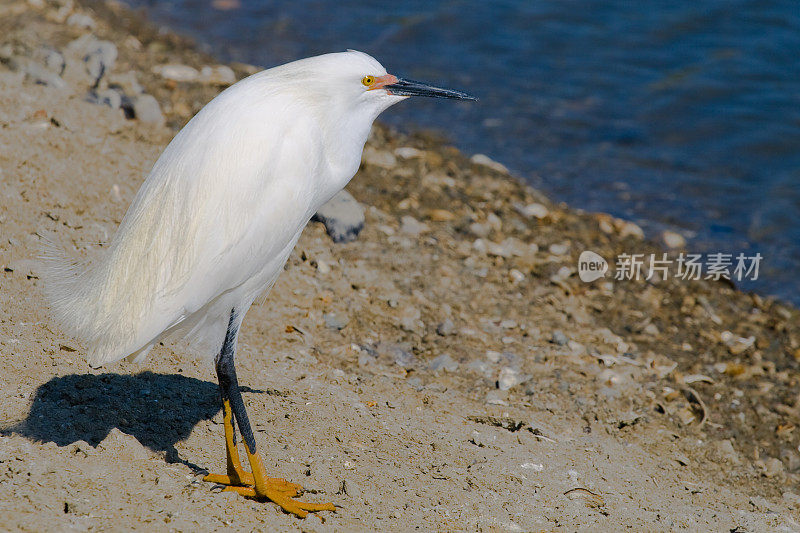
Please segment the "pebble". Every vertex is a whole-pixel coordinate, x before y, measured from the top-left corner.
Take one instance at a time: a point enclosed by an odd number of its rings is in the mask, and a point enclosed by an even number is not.
[[[365,216],[364,209],[347,190],[341,190],[330,200],[322,206],[311,219],[323,223],[329,236],[337,243],[344,243],[354,241],[365,226]]]
[[[323,319],[325,322],[326,327],[336,330],[341,330],[345,328],[348,323],[348,318],[340,315],[336,313],[323,313]]]
[[[46,50],[44,60],[45,66],[47,69],[60,76],[65,69],[66,63],[64,56],[59,52],[55,50]]]
[[[340,491],[346,494],[352,498],[356,500],[363,500],[363,492],[358,484],[350,478],[345,478],[342,482]]]
[[[472,233],[478,237],[484,237],[488,236],[492,229],[486,224],[481,223],[477,222],[473,222],[475,223],[470,224],[469,229]]]
[[[492,370],[489,364],[484,361],[478,360],[472,360],[467,366],[468,369],[473,372],[488,379],[492,374]]]
[[[525,274],[524,274],[520,271],[516,269],[511,269],[509,272],[509,279],[513,282],[517,283],[523,281],[525,278]]]
[[[686,239],[680,234],[669,230],[665,230],[662,234],[662,239],[666,246],[673,249],[677,248],[681,248],[685,247],[686,243]]]
[[[611,219],[607,217],[604,217],[599,220],[599,227],[601,231],[607,234],[612,234],[614,231],[614,226]]]
[[[388,348],[387,352],[392,358],[395,365],[405,368],[410,368],[416,364],[416,357],[410,352],[397,345],[393,345]]]
[[[776,477],[784,473],[785,469],[783,463],[778,459],[773,457],[765,460],[763,469],[764,471],[764,475],[768,478]]]
[[[425,152],[412,147],[399,147],[394,150],[394,154],[398,157],[402,159],[406,159],[419,158],[424,156]]]
[[[497,381],[497,387],[502,391],[506,391],[517,385],[526,381],[531,377],[529,376],[520,374],[516,369],[509,367],[503,367],[500,371]]]
[[[200,74],[198,70],[190,66],[181,64],[166,64],[164,65],[157,65],[152,68],[153,73],[162,77],[162,78],[178,82],[194,82],[199,78]]]
[[[412,306],[405,306],[398,312],[398,321],[401,328],[407,331],[412,332],[421,333],[424,325],[420,319],[421,313],[418,309]]]
[[[542,219],[548,216],[549,212],[547,207],[540,203],[532,203],[527,205],[515,204],[515,208],[519,214],[527,218],[533,217],[538,219]]]
[[[497,243],[483,239],[476,239],[473,244],[473,249],[478,252],[493,256],[508,258],[516,256],[523,257],[535,252],[532,246],[527,245],[520,240],[513,237],[508,237],[502,243]]]
[[[714,443],[714,447],[717,453],[720,457],[734,465],[739,465],[741,461],[738,453],[733,446],[732,442],[729,440],[721,440]]]
[[[118,50],[115,44],[109,41],[97,41],[88,47],[84,56],[83,60],[86,71],[95,87],[97,86],[104,75],[112,70],[116,62],[118,55]]]
[[[158,126],[163,126],[165,120],[158,102],[152,95],[146,94],[142,94],[135,97],[132,108],[135,118],[143,123]]]
[[[22,69],[28,79],[35,83],[55,88],[62,88],[66,86],[65,81],[57,74],[51,70],[33,61],[27,60]]]
[[[423,175],[421,182],[423,186],[436,190],[440,190],[442,186],[451,188],[456,186],[456,180],[444,173],[440,172],[433,173]]]
[[[562,266],[557,272],[550,277],[550,281],[551,281],[557,284],[562,283],[575,273],[575,270],[571,267],[566,266]]]
[[[214,66],[203,66],[200,71],[197,79],[199,82],[210,85],[226,86],[234,84],[237,80],[234,71],[226,65],[216,65]]]
[[[82,28],[89,29],[93,29],[96,24],[93,18],[87,14],[79,13],[74,13],[68,17],[66,21],[67,25]]]
[[[448,354],[441,354],[429,362],[428,369],[434,372],[436,372],[440,370],[444,370],[448,372],[455,372],[458,368],[459,364]]]
[[[326,262],[321,260],[317,260],[317,271],[322,274],[326,274],[330,272],[331,268]]]
[[[658,328],[655,324],[650,323],[644,328],[643,332],[648,335],[653,336],[658,336],[660,332]]]
[[[487,224],[495,231],[500,233],[502,230],[502,222],[501,218],[491,211],[487,216],[486,219]]]
[[[400,231],[405,234],[413,236],[418,236],[423,233],[429,231],[429,226],[421,222],[409,215],[402,216]]]
[[[487,156],[483,154],[474,154],[470,159],[471,162],[477,165],[484,166],[501,173],[508,174],[509,172],[508,168],[502,164],[498,162],[493,160]]]
[[[380,150],[369,146],[364,149],[362,158],[364,162],[369,165],[380,167],[380,168],[391,169],[397,166],[397,161],[395,157],[392,153],[385,150]]]
[[[563,332],[559,330],[556,330],[552,332],[551,342],[559,346],[563,346],[568,344],[569,340]]]
[[[437,222],[446,222],[455,219],[455,215],[451,212],[443,209],[432,209],[428,215],[431,220]]]
[[[444,321],[437,325],[436,332],[441,336],[446,336],[450,335],[454,332],[455,328],[453,321],[449,319],[445,319]]]
[[[485,403],[492,405],[499,405],[503,406],[508,405],[506,401],[502,398],[498,391],[489,391],[486,395]]]
[[[623,221],[619,230],[620,236],[623,238],[630,236],[640,240],[644,238],[644,232],[642,228],[636,224],[632,222],[627,221]]]
[[[782,494],[783,499],[792,506],[796,508],[800,508],[800,495],[792,492],[787,491]]]
[[[138,76],[136,71],[130,71],[123,73],[114,73],[108,76],[108,83],[111,88],[117,88],[121,89],[123,93],[131,97],[144,93],[144,90],[138,80]]]
[[[92,103],[100,105],[106,105],[113,109],[118,109],[122,106],[123,96],[120,92],[114,89],[104,89],[97,91],[91,91],[88,93],[87,100]]]
[[[420,378],[415,376],[408,379],[406,382],[408,386],[412,388],[418,392],[422,391],[424,388],[424,383]]]
[[[566,254],[569,250],[569,245],[565,243],[555,243],[550,245],[548,249],[550,253],[557,256],[561,256]]]

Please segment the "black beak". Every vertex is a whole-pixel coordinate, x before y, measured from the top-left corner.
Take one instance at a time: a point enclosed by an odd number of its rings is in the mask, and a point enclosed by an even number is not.
[[[476,98],[463,92],[435,87],[421,82],[398,78],[397,82],[393,84],[384,86],[384,88],[391,94],[399,96],[423,96],[448,99],[469,100],[476,101]]]

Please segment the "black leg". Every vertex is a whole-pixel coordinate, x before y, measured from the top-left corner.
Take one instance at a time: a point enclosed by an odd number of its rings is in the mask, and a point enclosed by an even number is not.
[[[283,479],[267,477],[261,456],[257,453],[255,440],[239,387],[235,369],[234,359],[238,330],[236,310],[232,309],[225,338],[216,360],[216,367],[223,404],[228,460],[228,475],[209,474],[204,480],[228,485],[225,490],[234,491],[244,496],[273,501],[285,511],[302,518],[310,512],[326,510],[335,511],[333,503],[318,504],[298,501],[293,499],[303,487]],[[242,470],[233,434],[234,432],[233,421],[234,417],[238,423],[246,449],[248,459],[252,473],[247,473]]]
[[[238,327],[236,323],[236,310],[232,309],[227,330],[221,350],[216,359],[216,370],[223,402],[229,401],[236,421],[239,426],[243,441],[251,454],[256,454],[256,444],[250,423],[239,387],[235,367],[235,351],[238,334]]]

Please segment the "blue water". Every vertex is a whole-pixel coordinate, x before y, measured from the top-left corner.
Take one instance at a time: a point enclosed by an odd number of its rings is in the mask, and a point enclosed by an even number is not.
[[[471,92],[481,99],[477,104],[419,100],[406,102],[385,113],[381,119],[402,129],[438,129],[464,151],[487,153],[556,198],[585,209],[609,212],[635,220],[652,233],[669,226],[689,236],[691,251],[762,253],[760,279],[742,286],[800,303],[800,5],[796,1],[739,1],[723,0],[623,1],[513,0],[486,2],[457,0],[365,1],[356,0],[275,2],[231,0],[128,0],[130,5],[143,8],[150,19],[191,37],[220,58],[270,66],[310,55],[353,48],[368,52],[397,74]],[[233,9],[218,9],[213,5],[226,4]]]

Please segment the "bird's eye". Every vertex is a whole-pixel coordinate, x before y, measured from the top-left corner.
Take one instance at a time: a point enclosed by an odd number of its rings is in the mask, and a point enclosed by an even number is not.
[[[363,85],[368,87],[374,84],[375,80],[374,76],[365,76],[361,81]]]

